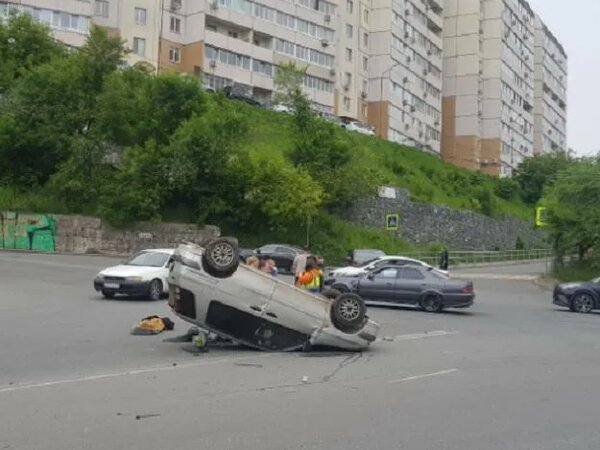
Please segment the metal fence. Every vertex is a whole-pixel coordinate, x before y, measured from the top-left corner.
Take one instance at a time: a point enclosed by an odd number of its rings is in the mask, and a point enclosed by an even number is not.
[[[553,252],[549,249],[530,249],[528,250],[487,251],[449,251],[449,266],[471,264],[505,262],[518,262],[535,260],[550,259]],[[401,253],[405,256],[423,261],[435,266],[439,265],[441,252],[410,252],[408,253]]]

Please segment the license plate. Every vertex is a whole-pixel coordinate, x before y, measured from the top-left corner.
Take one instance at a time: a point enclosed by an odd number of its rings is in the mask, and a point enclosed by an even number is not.
[[[117,283],[105,283],[104,286],[104,288],[111,289],[119,289],[120,285]]]

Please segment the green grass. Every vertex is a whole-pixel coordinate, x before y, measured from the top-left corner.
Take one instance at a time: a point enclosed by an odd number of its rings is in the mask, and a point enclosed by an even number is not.
[[[578,261],[573,263],[567,264],[562,268],[555,270],[552,274],[553,277],[563,282],[582,281],[586,281],[600,276],[600,270],[592,268],[589,261]]]
[[[60,214],[69,212],[67,206],[62,202],[47,192],[41,189],[38,190],[24,191],[17,190],[10,187],[0,186],[0,210],[20,211],[46,213]]]
[[[480,211],[479,204],[474,198],[474,194],[477,189],[486,188],[493,191],[497,182],[497,178],[456,167],[422,151],[373,137],[366,136],[340,129],[341,139],[347,142],[352,150],[355,164],[362,168],[379,170],[386,184],[408,189],[414,201],[436,204],[458,209]],[[293,125],[291,116],[240,104],[240,108],[249,119],[250,125],[250,135],[245,145],[251,157],[255,159],[264,158],[285,161],[285,155],[293,148],[292,129]],[[533,220],[532,208],[517,199],[507,201],[494,195],[495,206],[494,216],[512,216],[525,220]]]

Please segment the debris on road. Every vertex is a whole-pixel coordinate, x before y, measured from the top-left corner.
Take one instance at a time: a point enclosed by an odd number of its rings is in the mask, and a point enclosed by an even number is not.
[[[131,335],[153,335],[158,334],[165,330],[173,330],[175,325],[173,321],[166,317],[162,318],[156,315],[143,318],[131,331]]]
[[[145,419],[145,418],[160,417],[160,414],[144,414],[142,415],[136,415],[136,420]]]
[[[176,343],[188,342],[192,342],[194,337],[195,336],[196,336],[200,333],[200,329],[198,327],[192,326],[194,327],[190,327],[186,333],[182,335],[169,338],[163,339],[163,342]]]

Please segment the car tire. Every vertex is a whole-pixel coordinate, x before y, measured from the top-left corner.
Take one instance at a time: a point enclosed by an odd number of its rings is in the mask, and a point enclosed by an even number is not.
[[[104,298],[107,299],[112,299],[114,298],[116,293],[111,291],[103,290],[101,292]]]
[[[203,269],[210,275],[217,278],[226,278],[232,275],[238,268],[240,261],[239,250],[237,240],[229,238],[217,238],[212,240],[205,246],[202,258]]]
[[[422,309],[427,312],[433,313],[440,312],[443,308],[443,298],[439,294],[431,293],[427,293],[420,299],[419,303]]]
[[[334,300],[342,294],[342,292],[334,288],[326,288],[328,289],[324,289],[321,293],[322,296],[329,299]]]
[[[590,313],[594,308],[594,299],[592,295],[586,292],[579,292],[581,293],[576,293],[573,297],[571,301],[572,310],[579,313]]]
[[[163,291],[163,286],[161,281],[157,279],[155,279],[151,281],[151,282],[148,289],[148,295],[150,299],[150,300],[157,301],[162,297]]]
[[[336,297],[333,302],[331,310],[331,319],[335,327],[339,330],[345,333],[353,333],[358,331],[363,326],[366,316],[366,307],[362,298],[356,294],[348,293],[343,293]]]

